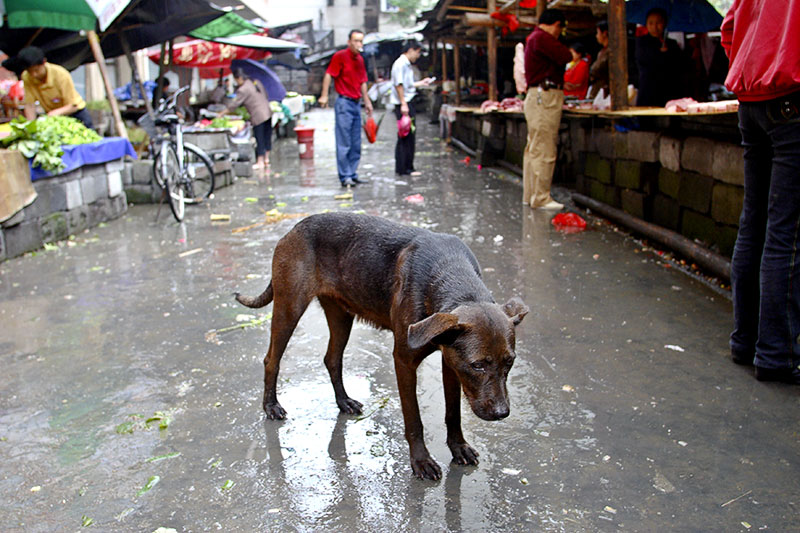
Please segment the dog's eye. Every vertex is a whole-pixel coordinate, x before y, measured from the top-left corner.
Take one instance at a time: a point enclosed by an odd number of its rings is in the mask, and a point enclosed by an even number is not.
[[[485,370],[485,363],[482,361],[478,361],[480,362],[475,362],[470,364],[471,368],[476,371],[480,372]]]

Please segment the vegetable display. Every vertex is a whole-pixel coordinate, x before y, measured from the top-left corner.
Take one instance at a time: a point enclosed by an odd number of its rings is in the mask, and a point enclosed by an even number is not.
[[[25,158],[32,159],[34,167],[38,166],[49,172],[59,172],[66,167],[61,158],[63,152],[61,145],[76,145],[100,141],[101,137],[93,130],[86,127],[78,120],[70,117],[58,116],[43,116],[31,121],[27,121],[20,117],[11,122],[11,135],[1,140],[3,145],[8,148],[20,151]]]

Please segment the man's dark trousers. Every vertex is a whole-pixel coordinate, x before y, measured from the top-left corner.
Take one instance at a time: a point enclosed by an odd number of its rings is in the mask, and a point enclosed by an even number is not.
[[[415,133],[415,117],[416,115],[414,99],[408,103],[409,113],[412,121],[411,132],[405,137],[398,136],[395,152],[395,160],[396,158],[395,170],[396,174],[403,175],[407,175],[414,171]],[[399,121],[402,115],[399,104],[394,109],[395,116]]]

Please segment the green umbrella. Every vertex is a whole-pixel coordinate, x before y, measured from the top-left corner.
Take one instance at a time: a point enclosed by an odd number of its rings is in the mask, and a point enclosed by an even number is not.
[[[261,32],[261,28],[252,24],[235,13],[229,12],[224,15],[190,32],[189,35],[196,38],[209,41],[219,38],[240,36]]]
[[[94,30],[99,26],[99,31],[104,31],[125,9],[132,0],[0,0],[0,14],[6,14],[8,28],[50,28],[71,31]]]

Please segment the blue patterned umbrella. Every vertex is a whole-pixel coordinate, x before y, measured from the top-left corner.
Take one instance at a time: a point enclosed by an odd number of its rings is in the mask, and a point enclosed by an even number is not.
[[[236,59],[231,61],[231,70],[235,71],[240,68],[243,70],[246,75],[255,80],[259,80],[267,91],[270,101],[276,101],[280,102],[286,97],[286,91],[279,78],[272,70],[265,65],[256,61],[249,59],[242,60]]]

